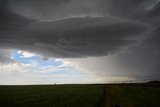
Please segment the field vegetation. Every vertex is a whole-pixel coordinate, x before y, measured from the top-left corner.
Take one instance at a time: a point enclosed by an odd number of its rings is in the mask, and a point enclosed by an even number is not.
[[[160,104],[160,87],[159,85],[137,84],[119,84],[115,85],[111,84],[103,84],[95,85],[87,84],[85,85],[39,85],[17,86],[0,86],[0,107],[158,107]]]

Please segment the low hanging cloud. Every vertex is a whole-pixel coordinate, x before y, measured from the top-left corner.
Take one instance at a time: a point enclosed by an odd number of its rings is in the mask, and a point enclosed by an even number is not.
[[[8,1],[6,7],[2,9],[1,16],[3,16],[0,20],[2,24],[1,29],[2,27],[0,38],[1,36],[0,43],[2,47],[25,50],[29,50],[36,53],[40,53],[45,56],[51,57],[68,58],[74,58],[96,56],[103,56],[115,53],[128,46],[137,44],[141,38],[144,38],[150,30],[150,28],[147,24],[135,20],[123,19],[124,18],[104,14],[100,12],[101,13],[100,17],[95,15],[93,8],[95,4],[99,9],[96,12],[101,8],[99,6],[100,4],[96,2],[92,3],[91,1],[86,1],[81,2],[79,0],[75,1],[65,1],[61,3],[56,3],[56,1],[49,1],[44,3],[50,7],[46,8],[41,7],[44,1],[42,0],[37,4],[35,4],[35,1],[22,1],[17,0],[13,1]],[[68,14],[68,16],[63,15],[61,11],[61,8],[63,11],[63,5],[67,8],[77,9],[75,10],[79,12],[72,13],[72,15]],[[49,19],[44,18],[44,21],[39,21],[45,16],[54,20],[54,19],[57,21],[46,21]],[[40,11],[40,15],[41,13],[40,19],[35,18],[34,14],[38,14]],[[84,4],[86,4],[85,8],[88,8],[88,11],[79,11],[83,8]],[[62,14],[62,16],[57,19],[52,16],[57,16],[56,14]],[[77,2],[80,2],[79,8],[76,8]],[[54,6],[56,4],[55,8],[59,8],[56,10],[54,10]],[[86,16],[84,17],[80,14],[85,14]],[[69,10],[64,10],[69,13],[70,13]],[[41,8],[45,10],[41,12]],[[50,15],[50,13],[51,12],[54,14]],[[31,13],[32,11],[36,13]],[[49,12],[48,14],[45,12]]]
[[[104,56],[105,57],[112,56],[110,62],[115,61],[114,66],[125,68],[120,70],[116,69],[108,69],[111,71],[117,71],[121,72],[114,75],[125,75],[132,77],[144,77],[154,77],[159,78],[159,60],[158,62],[159,54],[159,45],[157,40],[159,40],[160,18],[160,1],[158,0],[33,0],[0,0],[0,49],[10,50],[1,52],[0,57],[1,62],[9,63],[13,60],[9,57],[11,50],[15,49],[28,51],[37,54],[41,54],[45,58],[49,57],[62,58],[87,58],[84,60],[89,60],[88,57],[101,57],[99,60]],[[101,70],[100,74],[106,74],[106,70]]]

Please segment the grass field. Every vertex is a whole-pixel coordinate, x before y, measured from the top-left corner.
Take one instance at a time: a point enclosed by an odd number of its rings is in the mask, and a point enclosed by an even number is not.
[[[51,85],[19,86],[0,86],[0,107],[159,107],[160,103],[160,88],[159,86],[137,85],[130,85],[132,84],[124,85],[125,84],[117,85],[106,85],[103,84],[99,85]]]

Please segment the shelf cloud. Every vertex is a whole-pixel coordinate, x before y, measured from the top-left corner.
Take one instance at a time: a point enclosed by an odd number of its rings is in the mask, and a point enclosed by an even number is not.
[[[114,61],[115,66],[125,66],[125,70],[128,70],[126,74],[129,73],[131,77],[133,76],[135,77],[140,74],[140,76],[144,74],[148,76],[159,78],[160,62],[159,60],[160,52],[159,50],[160,46],[158,41],[160,40],[159,36],[160,28],[160,1],[158,0],[89,0],[22,0],[1,0],[0,3],[0,59],[1,62],[13,62],[9,55],[10,52],[5,50],[11,50],[15,49],[22,50],[37,54],[40,54],[45,57],[64,58],[82,58],[95,57],[112,56]],[[125,71],[118,71],[123,73]]]
[[[34,1],[24,1],[17,0],[13,1],[8,1],[8,3],[1,13],[1,29],[0,41],[1,46],[8,48],[16,48],[24,50],[28,50],[39,53],[45,54],[50,57],[64,57],[68,58],[77,57],[103,56],[115,53],[128,46],[136,44],[142,38],[150,31],[150,27],[146,24],[135,20],[125,19],[118,17],[104,14],[100,12],[101,17],[91,14],[95,11],[89,8],[93,7],[91,5],[95,6],[100,9],[100,2],[97,3],[96,0],[93,4],[91,1],[86,1],[80,2],[79,0],[73,1],[65,1],[61,2],[53,1],[49,0],[44,2],[43,0],[37,3]],[[65,8],[76,8],[78,12],[76,12],[71,15],[68,14],[66,18],[61,11],[66,5],[72,5]],[[45,15],[49,19],[53,19],[53,21],[46,22],[41,20]],[[88,11],[81,11],[85,3],[85,8],[88,8]],[[41,16],[37,19],[35,15],[39,13],[40,12]],[[57,14],[62,14],[62,17],[56,18]],[[70,13],[69,10],[64,9],[65,13]],[[40,7],[44,4],[50,7]],[[53,9],[57,7],[59,9]],[[82,14],[85,14],[84,18]],[[48,20],[45,17],[44,20]],[[76,5],[78,5],[78,10]]]

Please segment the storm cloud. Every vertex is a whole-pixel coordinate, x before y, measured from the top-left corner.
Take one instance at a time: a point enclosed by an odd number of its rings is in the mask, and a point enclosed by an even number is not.
[[[6,6],[1,13],[1,37],[0,41],[1,46],[8,48],[15,48],[25,50],[35,50],[35,52],[45,54],[52,57],[79,57],[100,56],[104,56],[109,54],[113,54],[121,49],[131,45],[135,44],[142,38],[150,31],[150,27],[144,23],[132,20],[125,19],[109,15],[104,14],[100,12],[102,15],[96,15],[96,12],[92,8],[96,5],[99,11],[100,11],[100,7],[98,8],[100,4],[95,1],[93,4],[91,1],[83,1],[84,3],[81,2],[78,0],[74,1],[69,1],[59,2],[48,0],[48,2],[41,1],[37,3],[34,1],[24,1],[16,0],[14,1],[9,1]],[[71,13],[68,8],[72,8],[72,10],[77,9],[75,10],[79,12]],[[88,8],[88,11],[81,11],[85,3],[85,8]],[[42,7],[42,3],[46,3],[43,5],[49,5],[48,9],[47,7]],[[62,10],[67,14],[67,18],[64,14],[63,16]],[[35,15],[39,13],[41,15],[37,18]],[[62,14],[58,19],[57,14]],[[63,9],[66,5],[66,9]],[[77,4],[79,8],[76,7]],[[68,7],[67,5],[72,5]],[[79,4],[77,2],[81,3]]]
[[[16,49],[28,51],[34,53],[40,54],[45,57],[66,58],[84,58],[91,57],[114,56],[116,66],[125,66],[129,73],[131,75],[135,77],[139,74],[141,75],[145,74],[159,77],[160,76],[158,72],[160,63],[158,60],[160,54],[159,50],[159,46],[160,13],[159,15],[160,7],[160,0],[92,0],[26,0],[0,0],[0,48],[11,50]],[[1,52],[0,61],[5,62],[4,59],[9,60],[4,56],[5,52]],[[141,70],[141,73],[134,74],[133,71],[140,72]]]

